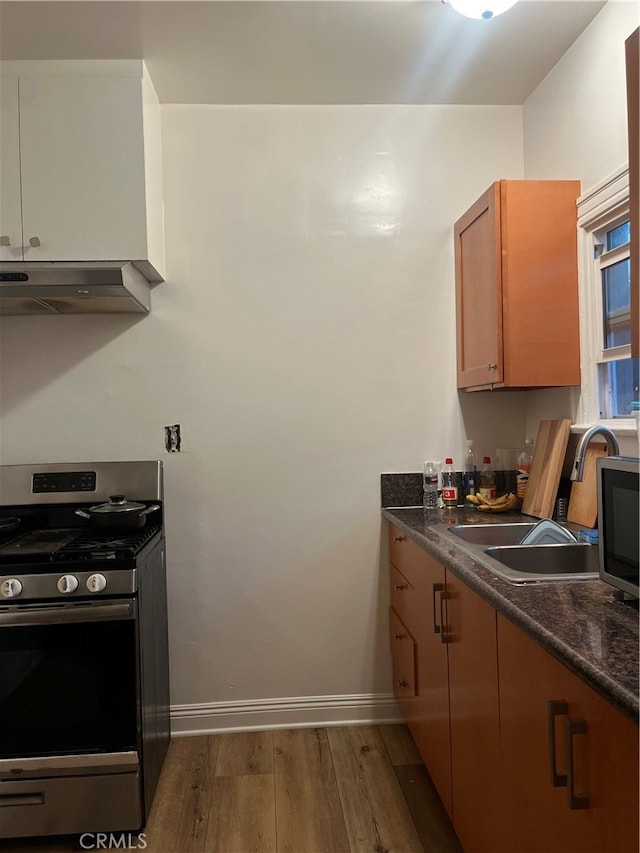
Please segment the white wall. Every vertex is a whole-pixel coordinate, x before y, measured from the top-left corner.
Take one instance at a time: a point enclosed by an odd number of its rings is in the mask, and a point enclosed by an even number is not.
[[[640,25],[640,2],[614,1],[608,3],[547,76],[525,103],[523,109],[525,178],[579,179],[585,192],[628,162],[624,41]],[[563,389],[530,393],[527,402],[527,433],[534,437],[539,419],[569,417],[575,420],[579,395]],[[622,451],[637,455],[637,440],[633,437],[622,437]]]
[[[391,686],[386,631],[387,589],[380,561],[379,475],[383,471],[419,471],[424,458],[463,453],[465,433],[476,440],[480,452],[521,443],[524,433],[524,401],[520,393],[461,395],[462,411],[455,387],[455,337],[452,223],[495,178],[522,178],[522,128],[520,107],[234,107],[169,106],[162,108],[168,281],[154,290],[152,315],[141,320],[108,317],[6,318],[2,330],[2,462],[163,457],[165,461],[173,703],[214,705],[275,697],[389,694]],[[163,455],[163,425],[179,422],[183,429],[183,454]]]

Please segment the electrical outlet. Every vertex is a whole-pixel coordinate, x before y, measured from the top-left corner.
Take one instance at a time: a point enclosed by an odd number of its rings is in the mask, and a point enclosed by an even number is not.
[[[164,427],[165,439],[165,451],[169,453],[181,452],[181,428],[180,424],[175,424],[173,425],[169,425]]]

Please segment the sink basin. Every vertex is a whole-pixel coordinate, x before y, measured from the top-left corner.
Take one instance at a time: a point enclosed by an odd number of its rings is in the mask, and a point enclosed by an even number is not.
[[[493,571],[511,581],[522,582],[531,582],[549,580],[590,580],[599,578],[599,559],[597,547],[586,543],[495,546],[485,549],[484,553],[500,564],[500,568],[491,567]]]
[[[448,528],[449,532],[466,542],[474,544],[500,546],[517,545],[534,527],[535,523],[517,522],[511,523],[481,524],[460,524]]]

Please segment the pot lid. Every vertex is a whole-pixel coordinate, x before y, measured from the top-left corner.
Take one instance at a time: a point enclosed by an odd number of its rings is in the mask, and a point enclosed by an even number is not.
[[[146,508],[144,504],[128,501],[126,500],[124,495],[114,495],[109,497],[109,502],[91,507],[89,512],[96,513],[112,513],[135,512],[140,512]]]

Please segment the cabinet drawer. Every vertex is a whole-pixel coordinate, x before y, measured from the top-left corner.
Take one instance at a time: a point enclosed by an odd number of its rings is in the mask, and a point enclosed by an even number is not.
[[[412,616],[415,611],[416,601],[416,592],[414,587],[394,565],[390,565],[390,579],[391,583],[390,598],[391,605],[400,618],[412,628]]]
[[[393,661],[394,681],[394,692],[398,697],[415,696],[417,692],[416,687],[416,644],[413,637],[394,609],[390,607],[390,643]]]
[[[423,581],[425,573],[432,559],[425,551],[398,528],[390,523],[389,528],[389,539],[390,561],[405,577],[415,588]]]
[[[390,607],[390,644],[392,656],[393,678],[393,692],[397,702],[416,742],[418,738],[419,712],[416,665],[417,663],[416,642],[406,626],[394,610]]]

